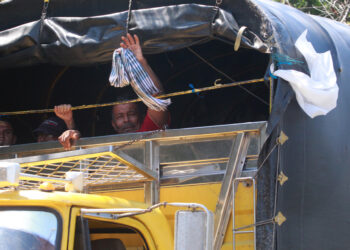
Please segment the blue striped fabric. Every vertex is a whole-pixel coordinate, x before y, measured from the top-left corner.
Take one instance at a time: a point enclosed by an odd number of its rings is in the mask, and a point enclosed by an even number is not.
[[[164,111],[170,103],[170,99],[165,100],[154,98],[153,95],[157,94],[159,91],[153,82],[148,73],[144,70],[142,66],[131,51],[129,49],[119,48],[114,51],[113,55],[112,64],[112,68],[109,80],[112,86],[117,87],[123,87],[131,84],[132,87],[141,100],[145,103],[145,105],[151,109],[159,111]]]

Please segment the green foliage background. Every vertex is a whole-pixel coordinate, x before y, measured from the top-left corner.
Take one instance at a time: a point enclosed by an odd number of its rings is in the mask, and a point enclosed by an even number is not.
[[[315,15],[319,15],[345,23],[350,24],[350,0],[281,0],[282,3],[288,4],[307,13]]]

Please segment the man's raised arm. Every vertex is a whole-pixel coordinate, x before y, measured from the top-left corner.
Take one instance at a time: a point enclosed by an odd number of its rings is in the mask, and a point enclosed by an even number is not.
[[[163,93],[163,87],[160,81],[149,65],[146,59],[144,58],[140,44],[139,38],[136,34],[132,36],[132,35],[128,33],[126,37],[122,36],[122,38],[123,42],[119,44],[122,48],[131,50],[135,56],[137,60],[138,60],[150,77],[159,91],[155,96],[159,95]],[[169,114],[168,111],[156,111],[148,108],[147,112],[150,118],[155,124],[159,126],[159,128],[164,128],[168,123],[169,118]]]
[[[64,148],[64,149],[69,150],[81,136],[79,131],[75,129],[75,121],[74,123],[72,108],[70,104],[64,104],[62,105],[56,106],[54,107],[54,111],[57,117],[61,118],[65,123],[68,129],[61,134],[58,139],[61,144]]]

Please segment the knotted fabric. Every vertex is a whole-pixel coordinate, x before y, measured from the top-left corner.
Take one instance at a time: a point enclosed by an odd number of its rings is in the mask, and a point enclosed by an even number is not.
[[[152,97],[160,91],[157,89],[148,73],[144,70],[142,66],[131,51],[129,49],[119,48],[114,51],[113,55],[112,64],[112,68],[111,73],[109,79],[111,85],[115,87],[124,87],[130,84],[135,92],[147,107],[154,110],[158,111],[162,111],[166,110],[167,106],[171,103],[169,99],[163,100]]]

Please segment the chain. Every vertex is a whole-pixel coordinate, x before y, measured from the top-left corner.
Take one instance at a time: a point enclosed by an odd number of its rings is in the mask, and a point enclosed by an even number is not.
[[[146,134],[141,135],[140,137],[129,141],[121,145],[114,148],[113,151],[116,152],[116,151],[131,145],[142,140],[150,137],[158,133],[165,131],[166,128],[164,127],[163,129],[155,130],[150,132]]]
[[[46,18],[48,6],[49,6],[49,0],[44,0],[43,8],[42,11],[41,16],[40,31],[40,38],[42,33],[45,17]]]
[[[128,34],[129,27],[129,23],[131,15],[132,0],[129,0],[128,13],[126,23],[126,34]]]
[[[216,0],[214,8],[214,14],[212,18],[212,23],[211,21],[212,25],[215,21],[216,16],[217,17],[220,7],[220,6],[222,2],[222,0]]]

